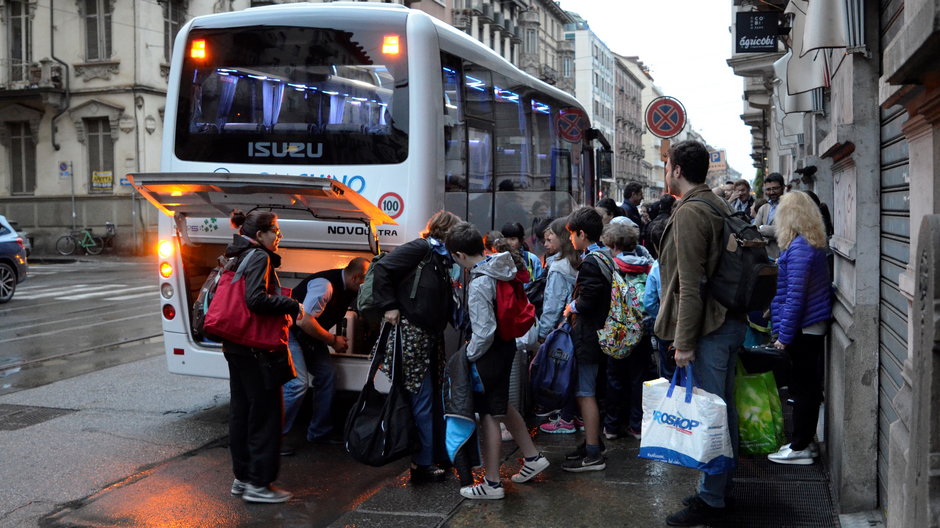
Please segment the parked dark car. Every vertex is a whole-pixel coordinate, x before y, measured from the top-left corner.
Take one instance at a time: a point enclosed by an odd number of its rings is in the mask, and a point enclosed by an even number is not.
[[[4,216],[0,215],[0,303],[5,303],[11,300],[16,289],[17,284],[26,279],[28,271],[27,257],[24,242]]]
[[[9,221],[10,225],[23,241],[24,248],[26,252],[26,256],[29,257],[30,256],[33,243],[33,237],[27,232],[21,229],[17,221]]]

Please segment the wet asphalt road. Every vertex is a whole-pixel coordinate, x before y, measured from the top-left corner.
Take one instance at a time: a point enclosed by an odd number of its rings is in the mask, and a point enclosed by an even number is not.
[[[129,346],[159,339],[162,334],[155,260],[151,258],[93,258],[89,257],[70,262],[66,260],[31,264],[28,279],[20,284],[11,301],[0,306],[0,395],[143,358],[128,352]]]

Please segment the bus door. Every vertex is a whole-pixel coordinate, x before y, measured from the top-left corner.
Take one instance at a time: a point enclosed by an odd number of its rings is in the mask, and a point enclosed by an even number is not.
[[[368,247],[376,255],[380,249],[375,225],[397,225],[397,222],[376,206],[344,184],[334,179],[287,175],[267,175],[224,173],[140,173],[127,175],[133,186],[160,211],[175,219],[181,246],[189,243],[189,230],[184,228],[186,217],[227,217],[235,208],[248,212],[257,209],[272,210],[282,219],[303,220],[318,220],[328,222],[356,222],[368,226]]]

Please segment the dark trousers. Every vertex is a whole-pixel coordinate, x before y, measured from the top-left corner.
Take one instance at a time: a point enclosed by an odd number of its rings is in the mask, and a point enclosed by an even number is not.
[[[253,357],[225,354],[229,366],[231,399],[229,424],[230,450],[235,478],[256,486],[267,486],[277,479],[279,470],[281,429],[283,410],[281,386],[266,389],[259,361]]]
[[[640,431],[642,419],[642,383],[651,378],[650,374],[651,360],[651,342],[648,336],[644,336],[628,357],[621,359],[607,358],[604,428],[611,433],[621,432],[628,427],[638,432]]]
[[[791,440],[791,450],[803,450],[813,441],[817,426],[819,409],[822,399],[822,370],[820,362],[824,352],[825,336],[805,334],[801,332],[786,349],[792,361],[792,374],[789,385],[789,394],[794,401],[792,417],[793,421],[793,432]]]

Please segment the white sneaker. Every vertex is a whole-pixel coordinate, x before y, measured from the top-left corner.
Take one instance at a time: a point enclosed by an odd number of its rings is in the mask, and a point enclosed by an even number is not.
[[[807,448],[811,453],[813,458],[817,458],[819,455],[819,449],[817,444],[813,442],[809,444]],[[791,444],[785,444],[787,445],[781,446],[786,448],[790,448]]]
[[[797,451],[792,450],[788,444],[780,448],[776,453],[772,453],[767,456],[768,460],[775,463],[797,465],[810,465],[814,463],[812,451],[809,448]]]
[[[513,438],[511,434],[508,430],[503,423],[500,423],[501,440],[505,442],[506,441],[511,441],[514,439]]]
[[[518,473],[515,474],[510,477],[513,483],[524,483],[529,481],[536,476],[550,465],[549,460],[540,453],[534,461],[524,461],[524,462]]]
[[[484,478],[484,481],[478,484],[471,486],[460,488],[460,494],[467,499],[480,500],[496,500],[503,499],[505,494],[503,486],[496,487],[490,486]]]

